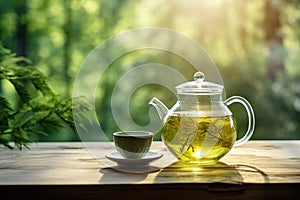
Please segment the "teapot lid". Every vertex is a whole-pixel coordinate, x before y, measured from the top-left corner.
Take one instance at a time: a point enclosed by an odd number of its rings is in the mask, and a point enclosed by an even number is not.
[[[198,95],[217,94],[222,93],[224,86],[211,82],[205,81],[205,76],[203,72],[202,72],[199,71],[194,74],[194,81],[183,83],[175,87],[175,90],[176,88],[178,94],[191,94]]]

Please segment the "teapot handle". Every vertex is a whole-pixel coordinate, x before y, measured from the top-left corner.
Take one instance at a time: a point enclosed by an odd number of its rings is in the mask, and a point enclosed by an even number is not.
[[[248,129],[246,133],[241,139],[237,140],[234,144],[234,146],[239,146],[243,144],[249,140],[253,134],[255,125],[255,119],[253,110],[250,104],[245,98],[238,96],[233,96],[229,98],[223,102],[228,106],[233,103],[241,103],[245,108],[247,112],[248,118]]]

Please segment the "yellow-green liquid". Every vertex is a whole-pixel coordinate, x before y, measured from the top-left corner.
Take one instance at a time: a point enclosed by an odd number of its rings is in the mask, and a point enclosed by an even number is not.
[[[227,153],[229,152],[233,145],[236,139],[236,130],[234,121],[232,116],[216,117],[190,117],[175,115],[170,117],[164,126],[162,130],[162,139],[164,143],[172,154],[173,154],[181,161],[189,163],[202,163],[204,164],[213,163],[217,161]]]

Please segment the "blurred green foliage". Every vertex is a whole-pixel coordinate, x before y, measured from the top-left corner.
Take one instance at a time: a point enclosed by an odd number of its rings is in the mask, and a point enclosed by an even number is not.
[[[48,85],[45,76],[36,68],[29,65],[30,61],[23,57],[17,56],[9,50],[3,47],[0,42],[0,79],[2,83],[9,84],[15,91],[17,99],[19,100],[16,106],[11,106],[11,102],[15,102],[15,99],[9,99],[4,96],[0,95],[0,146],[3,145],[11,149],[15,147],[21,149],[29,143],[36,141],[41,141],[42,137],[46,138],[49,134],[52,135],[54,131],[58,132],[62,137],[65,132],[69,133],[71,132],[75,133],[76,130],[73,116],[77,115],[79,119],[85,117],[84,115],[90,110],[90,105],[86,103],[84,98],[80,97],[63,99],[58,95],[56,95]],[[74,138],[78,136],[76,134],[72,134]],[[77,103],[72,106],[72,101]]]
[[[55,1],[37,0],[0,0],[0,39],[4,46],[11,49],[21,56],[26,56],[31,60],[32,64],[48,76],[49,83],[54,91],[65,97],[69,97],[72,93],[72,85],[81,64],[90,51],[101,42],[117,33],[134,28],[152,26],[169,28],[184,34],[193,39],[203,46],[219,68],[225,84],[226,96],[239,95],[248,99],[253,106],[256,116],[256,128],[253,139],[300,139],[300,14],[300,2],[296,0],[202,0],[198,1],[186,0],[127,1],[109,0],[59,0]],[[114,86],[123,73],[140,64],[151,62],[161,63],[172,66],[181,72],[187,79],[191,79],[195,69],[183,60],[173,55],[161,52],[148,52],[151,50],[130,53],[119,58],[111,65],[99,83],[96,100],[98,117],[104,131],[110,133],[118,129],[112,116],[110,105],[110,100]],[[154,96],[158,97],[170,107],[176,102],[176,96],[165,88],[155,85],[148,85],[136,91],[130,102],[130,110],[133,118],[140,126],[149,123],[148,111],[148,101]],[[247,125],[245,111],[237,105],[231,107],[236,116],[241,133]],[[6,83],[1,82],[1,95],[14,100],[15,92]],[[48,140],[61,140],[60,136],[50,136]]]

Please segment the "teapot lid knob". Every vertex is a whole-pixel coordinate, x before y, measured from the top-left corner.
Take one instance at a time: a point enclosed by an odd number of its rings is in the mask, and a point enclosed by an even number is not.
[[[179,85],[174,88],[176,89],[178,94],[191,95],[205,95],[213,93],[217,93],[218,94],[222,93],[223,89],[223,86],[212,82],[206,81],[205,80],[205,74],[202,72],[199,71],[195,73],[193,77],[194,79],[194,81],[186,82]]]
[[[194,80],[198,83],[203,82],[205,78],[205,76],[203,72],[198,71],[198,73],[197,71],[194,75]]]

